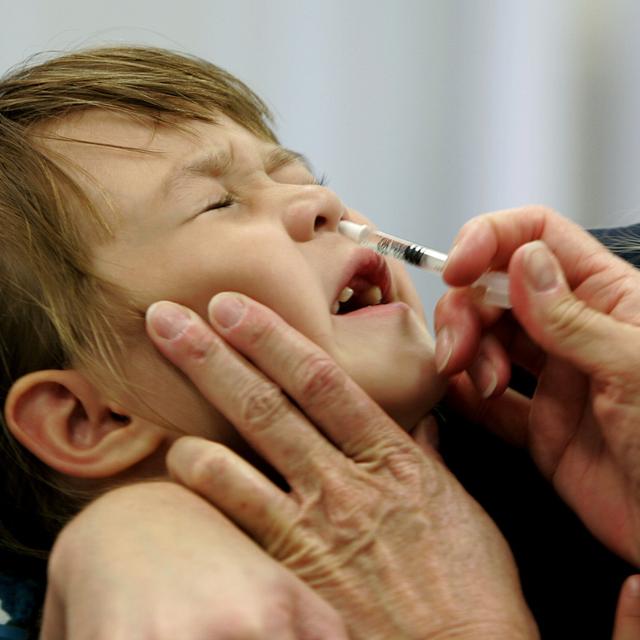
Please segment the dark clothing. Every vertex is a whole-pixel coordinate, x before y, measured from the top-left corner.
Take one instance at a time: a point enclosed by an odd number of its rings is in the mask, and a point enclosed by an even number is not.
[[[447,464],[465,487],[480,503],[500,528],[511,547],[519,570],[525,597],[538,624],[543,640],[566,640],[577,638],[600,640],[611,638],[614,613],[618,594],[624,578],[634,572],[633,567],[620,559],[593,538],[574,514],[557,495],[549,483],[543,479],[526,452],[506,444],[480,427],[452,419],[440,432],[440,450]]]
[[[44,590],[44,578],[26,577],[7,573],[0,576],[0,640],[29,640],[37,638],[38,634],[37,628]]]
[[[640,268],[640,224],[636,224],[631,226],[615,228],[591,230],[591,233],[610,249],[610,250],[635,266]]]

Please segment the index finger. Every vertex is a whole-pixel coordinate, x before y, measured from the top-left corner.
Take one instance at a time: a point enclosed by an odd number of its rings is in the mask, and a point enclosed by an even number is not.
[[[397,446],[399,441],[413,444],[407,434],[391,421],[387,415],[337,364],[330,356],[311,341],[296,331],[270,309],[245,296],[235,293],[224,293],[214,296],[209,307],[210,321],[219,334],[232,346],[251,361],[271,379],[280,385],[335,445],[350,457],[356,459],[371,456],[383,448]],[[234,310],[234,319],[230,323],[230,309]]]
[[[202,394],[238,431],[253,448],[289,481],[295,477],[305,482],[318,465],[340,464],[342,457],[282,392],[281,388],[228,344],[197,314],[189,309],[168,301],[162,301],[151,306],[147,311],[147,330],[156,347],[187,376]]]

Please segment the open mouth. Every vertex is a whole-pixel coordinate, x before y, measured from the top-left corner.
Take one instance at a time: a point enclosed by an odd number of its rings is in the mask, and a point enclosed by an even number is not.
[[[390,301],[391,278],[385,259],[369,249],[359,255],[358,259],[349,270],[350,274],[346,282],[340,289],[331,307],[331,313],[335,315],[344,315],[369,306],[384,304]]]

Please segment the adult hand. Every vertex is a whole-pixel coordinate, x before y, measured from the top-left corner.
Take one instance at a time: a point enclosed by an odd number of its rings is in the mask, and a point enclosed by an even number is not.
[[[436,306],[436,357],[441,371],[454,376],[450,395],[468,416],[498,431],[508,439],[528,445],[537,465],[595,536],[624,558],[640,565],[640,345],[640,273],[606,249],[581,228],[548,209],[533,207],[482,215],[466,224],[460,232],[443,274],[449,284],[460,287],[468,285],[488,269],[509,269],[512,314],[480,304],[472,289],[451,289]],[[537,386],[531,400],[510,390],[502,395],[509,381],[511,361],[537,375]]]
[[[234,640],[283,638],[289,640],[347,640],[344,626],[336,611],[301,581],[274,560],[200,497],[173,482],[150,482],[113,490],[91,504],[64,529],[54,547],[49,566],[49,579],[41,636],[41,640],[119,640],[139,638],[158,640],[199,640],[203,638]]]
[[[210,317],[216,334],[197,314],[171,303],[155,304],[148,315],[148,332],[159,350],[188,375],[204,396],[235,425],[241,434],[287,482],[291,491],[283,491],[237,455],[219,444],[189,437],[179,439],[168,454],[168,466],[174,477],[212,502],[261,544],[272,555],[308,583],[342,614],[351,638],[439,638],[537,638],[537,631],[521,595],[516,568],[506,543],[484,511],[470,498],[425,442],[422,450],[318,347],[293,330],[269,309],[239,294],[220,294],[212,299]]]

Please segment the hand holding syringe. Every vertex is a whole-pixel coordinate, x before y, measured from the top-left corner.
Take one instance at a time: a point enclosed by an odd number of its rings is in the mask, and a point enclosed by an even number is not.
[[[423,269],[438,273],[442,272],[447,255],[387,234],[376,230],[366,225],[362,225],[349,221],[339,221],[338,230],[344,235],[360,244],[371,248],[381,255],[388,255]],[[510,309],[508,274],[501,272],[486,272],[470,286],[484,288],[483,300],[486,304]]]

